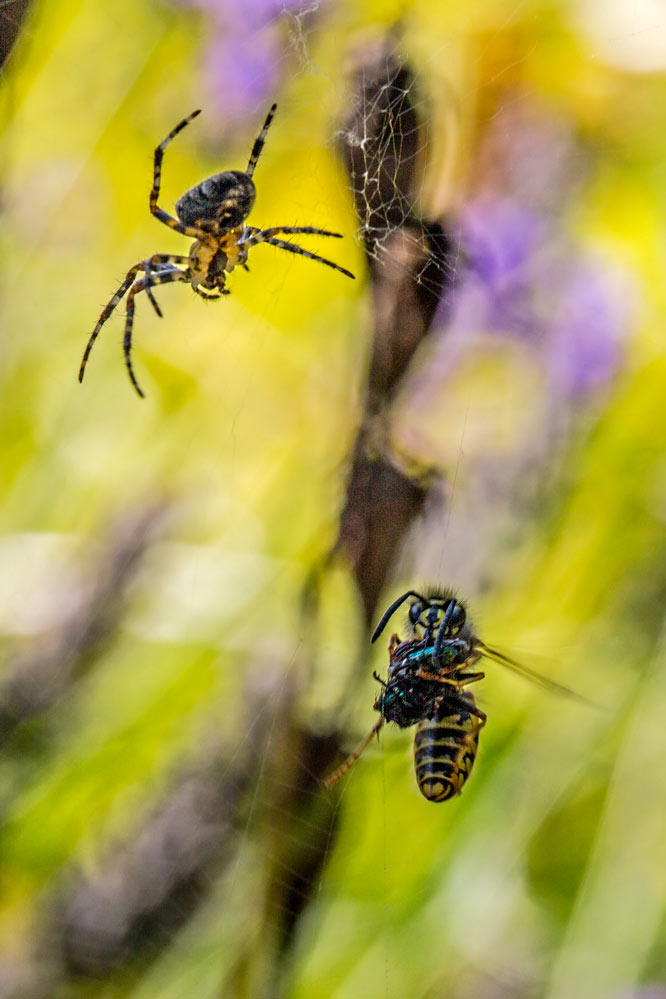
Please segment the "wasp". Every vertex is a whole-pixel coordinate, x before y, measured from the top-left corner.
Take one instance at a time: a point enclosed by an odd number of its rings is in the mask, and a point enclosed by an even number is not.
[[[392,616],[405,601],[411,598],[408,614],[409,638],[403,641],[397,634],[392,635],[389,644],[389,664],[386,681],[373,674],[382,687],[373,707],[381,715],[370,732],[343,764],[326,779],[327,786],[332,786],[348,772],[387,721],[404,728],[415,726],[414,759],[418,788],[428,801],[441,802],[459,795],[472,770],[477,755],[480,733],[487,719],[467,686],[484,678],[485,673],[471,669],[483,657],[493,660],[555,693],[586,701],[571,690],[538,674],[487,645],[474,635],[468,621],[466,607],[450,590],[431,589],[426,596],[410,589],[387,608],[371,637],[374,644]]]

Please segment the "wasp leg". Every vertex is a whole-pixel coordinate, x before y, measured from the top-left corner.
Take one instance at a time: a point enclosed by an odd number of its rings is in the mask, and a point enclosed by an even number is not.
[[[467,685],[485,678],[485,672],[478,672],[474,673],[456,673],[456,681],[461,683],[461,685]]]
[[[357,747],[337,769],[324,780],[324,784],[328,787],[334,786],[353,766],[367,747],[374,736],[378,734],[384,723],[385,719],[381,716],[368,734]]]
[[[393,660],[396,649],[401,644],[401,640],[398,634],[394,634],[391,636],[388,647],[389,656],[391,661]]]

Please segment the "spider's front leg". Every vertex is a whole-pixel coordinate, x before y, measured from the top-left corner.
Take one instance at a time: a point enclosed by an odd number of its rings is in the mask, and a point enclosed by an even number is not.
[[[316,234],[340,238],[340,234],[310,227],[273,227],[263,231],[251,226],[245,226],[238,243],[239,250],[245,251],[245,260],[249,249],[261,243],[266,243],[273,246],[324,264],[336,270],[353,279],[356,277],[353,273],[331,261],[307,250],[298,245],[275,237],[274,233],[291,234],[303,233]]]
[[[149,197],[149,207],[152,214],[167,226],[182,234],[194,239],[210,240],[207,233],[201,229],[186,225],[171,216],[165,211],[159,207],[157,203],[160,191],[162,162],[165,150],[171,141],[195,118],[200,114],[201,110],[197,109],[180,122],[155,149],[154,156],[153,182]]]

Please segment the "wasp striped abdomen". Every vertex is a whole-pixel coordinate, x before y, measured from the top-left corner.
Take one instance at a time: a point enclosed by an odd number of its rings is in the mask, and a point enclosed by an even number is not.
[[[419,789],[427,801],[442,802],[459,795],[471,772],[478,751],[479,733],[485,722],[485,716],[464,709],[463,702],[467,702],[473,710],[477,710],[472,693],[464,692],[452,712],[440,718],[419,722],[416,727],[414,746],[414,754],[416,778]]]
[[[422,594],[410,589],[387,607],[370,640],[375,642],[399,607],[411,598],[408,615],[408,639],[394,633],[389,643],[389,664],[386,682],[374,673],[382,687],[373,707],[381,716],[353,753],[324,782],[333,786],[355,763],[386,721],[403,728],[416,726],[414,748],[416,779],[420,791],[428,801],[441,802],[458,796],[471,773],[478,750],[479,735],[486,722],[486,716],[466,686],[484,678],[484,672],[470,670],[483,657],[492,660],[554,693],[591,703],[566,687],[535,672],[482,642],[472,631],[464,604],[447,589],[432,588]]]

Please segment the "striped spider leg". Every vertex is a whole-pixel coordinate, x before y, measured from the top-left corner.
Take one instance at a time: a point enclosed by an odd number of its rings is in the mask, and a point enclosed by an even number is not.
[[[340,234],[313,227],[275,227],[263,229],[243,225],[256,200],[256,189],[252,178],[276,109],[273,104],[253,145],[245,172],[232,170],[213,175],[187,191],[176,202],[176,219],[158,206],[163,158],[167,145],[201,112],[197,109],[180,122],[157,147],[154,153],[153,181],[149,197],[150,213],[168,227],[193,240],[188,255],[155,254],[133,266],[114,295],[105,307],[86,345],[79,372],[79,382],[83,379],[91,351],[102,327],[127,293],[124,351],[125,362],[131,382],[139,395],[144,396],[134,373],[131,360],[132,334],[136,295],[144,290],[158,316],[163,315],[151,289],[158,285],[177,282],[188,282],[196,294],[209,301],[229,294],[225,279],[238,265],[247,269],[248,250],[263,242],[324,264],[351,278],[354,274],[337,264],[288,241],[277,238],[278,235],[314,234],[340,238]]]

